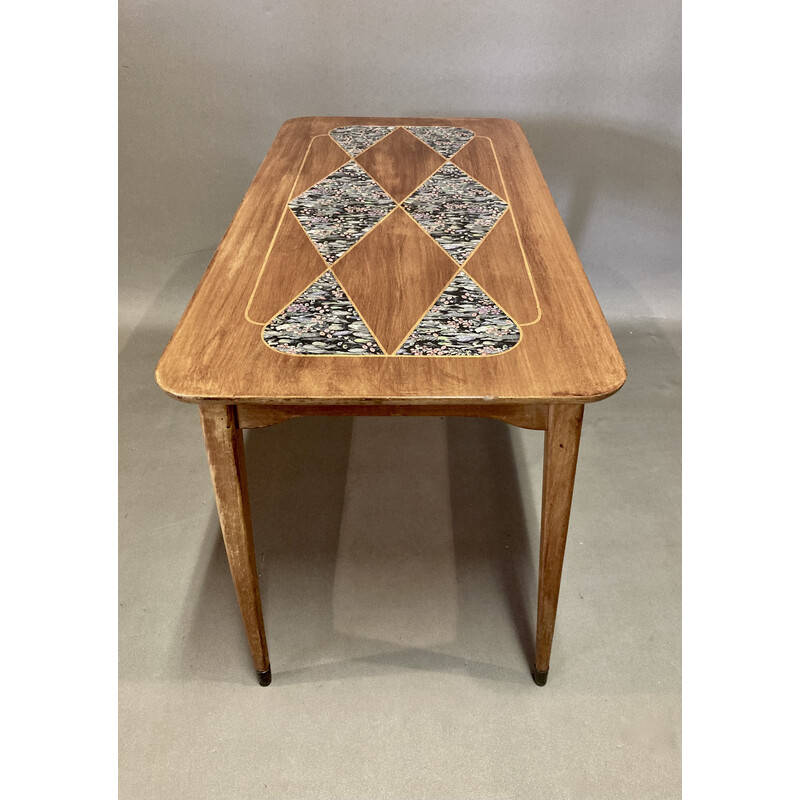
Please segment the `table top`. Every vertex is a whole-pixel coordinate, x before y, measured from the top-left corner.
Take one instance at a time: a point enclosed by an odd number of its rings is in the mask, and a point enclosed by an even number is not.
[[[156,381],[170,395],[189,402],[346,404],[373,403],[590,402],[612,395],[626,380],[625,366],[523,132],[517,123],[504,119],[304,117],[284,123],[245,196],[157,366]]]

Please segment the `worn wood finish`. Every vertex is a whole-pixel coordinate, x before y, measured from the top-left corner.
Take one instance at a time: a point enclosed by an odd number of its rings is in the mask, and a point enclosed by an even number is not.
[[[247,403],[251,402],[352,404],[357,403],[582,403],[601,399],[615,392],[625,380],[625,369],[607,325],[522,130],[514,121],[499,119],[439,119],[312,117],[289,120],[281,129],[245,197],[159,363],[156,374],[160,387],[176,398],[190,402]],[[504,219],[472,256],[479,260],[483,246],[494,247],[495,284],[502,286],[506,277],[519,297],[508,311],[522,327],[522,341],[512,350],[488,357],[297,357],[268,348],[261,339],[261,330],[276,306],[290,303],[296,288],[280,261],[285,224],[294,223],[286,202],[348,160],[345,152],[328,137],[330,129],[353,125],[455,125],[473,130],[476,136],[452,161],[472,170],[511,204]],[[306,248],[303,278],[326,267],[319,256]],[[399,327],[387,323],[387,345],[397,341]],[[392,299],[388,289],[372,303],[388,305]],[[302,245],[298,237],[292,246],[299,255]],[[368,162],[369,149],[359,157]]]
[[[201,422],[216,500],[221,528],[230,568],[255,667],[263,683],[269,682],[271,672],[264,626],[251,524],[242,433],[234,406],[200,405]]]
[[[534,679],[540,686],[546,682],[552,644],[577,460],[584,406],[552,404],[549,408],[545,438],[544,467],[541,513],[541,527]]]
[[[363,405],[355,406],[273,406],[239,405],[238,410],[239,426],[244,429],[267,427],[289,419],[304,416],[447,416],[492,418],[523,428],[535,430],[546,430],[548,406],[498,405],[455,406],[441,405],[391,405],[380,406]]]

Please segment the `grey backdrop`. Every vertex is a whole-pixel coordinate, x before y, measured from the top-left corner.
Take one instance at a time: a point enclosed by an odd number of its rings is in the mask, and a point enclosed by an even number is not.
[[[266,0],[123,0],[120,7],[120,282],[123,337],[149,312],[166,314],[164,326],[173,324],[226,228],[282,121],[305,115],[421,115],[510,117],[522,124],[608,318],[680,318],[680,3],[673,1],[506,0],[490,2]]]
[[[338,2],[227,0],[122,0],[120,8],[120,430],[119,557],[120,796],[121,800],[376,798],[663,800],[681,796],[680,321],[680,9],[676,1]],[[256,685],[223,548],[196,410],[167,397],[154,383],[155,364],[282,121],[314,114],[503,116],[522,123],[607,316],[630,373],[623,391],[586,411],[550,679],[540,691],[529,677],[537,568],[542,435],[487,420],[304,418],[246,437],[256,550],[275,680],[268,691]]]

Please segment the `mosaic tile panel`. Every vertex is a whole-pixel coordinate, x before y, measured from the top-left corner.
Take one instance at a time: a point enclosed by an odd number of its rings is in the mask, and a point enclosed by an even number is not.
[[[457,263],[462,265],[506,210],[507,204],[452,163],[447,162],[401,205]]]
[[[383,355],[382,351],[355,308],[331,272],[327,270],[322,276],[263,328],[262,338],[267,345],[282,352],[300,355]]]
[[[465,272],[460,271],[397,352],[398,355],[421,356],[480,356],[501,353],[514,347],[520,340],[520,329],[483,291]]]
[[[330,136],[345,150],[353,157],[357,156],[394,130],[396,126],[344,126],[331,131]]]
[[[521,329],[463,268],[453,278],[409,335],[408,330],[441,285],[467,261],[509,208],[504,200],[449,159],[460,160],[462,148],[475,137],[470,130],[449,126],[346,126],[333,130],[325,141],[346,151],[352,159],[315,183],[287,203],[299,225],[297,231],[314,262],[313,246],[330,268],[262,329],[263,341],[271,348],[295,355],[388,355],[398,343],[397,356],[479,356],[501,354],[520,342]],[[397,212],[364,247],[352,249],[396,208]],[[492,280],[496,255],[486,254],[484,280]],[[398,202],[416,185],[416,189],[397,210]],[[440,283],[432,271],[438,265],[442,274]],[[294,259],[303,247],[290,246]],[[291,262],[285,268],[295,271],[299,266]]]
[[[474,133],[466,129],[448,126],[406,126],[406,129],[446,158],[450,158],[468,142],[474,137]]]
[[[351,161],[289,202],[289,206],[326,262],[331,265],[347,250],[355,244],[391,211],[396,207],[395,201],[356,163]]]

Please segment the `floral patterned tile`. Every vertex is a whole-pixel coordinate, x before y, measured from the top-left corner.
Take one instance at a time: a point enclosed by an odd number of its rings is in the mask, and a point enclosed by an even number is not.
[[[262,334],[264,342],[270,347],[285,353],[300,355],[384,355],[382,350],[331,271],[327,271],[266,326]]]
[[[472,252],[489,232],[507,208],[506,203],[455,165],[447,162],[401,205],[441,247],[459,264],[463,265]]]
[[[445,158],[450,158],[474,137],[474,133],[466,129],[449,126],[406,126],[406,129]]]
[[[345,126],[330,131],[330,136],[353,158],[361,153],[393,131],[396,126]]]
[[[519,342],[521,335],[519,328],[483,290],[462,270],[453,280],[397,352],[398,355],[419,356],[477,356],[501,353],[512,348]]]
[[[326,262],[331,265],[347,250],[355,244],[391,211],[396,207],[396,203],[369,175],[360,165],[351,161],[289,202],[289,206]]]

